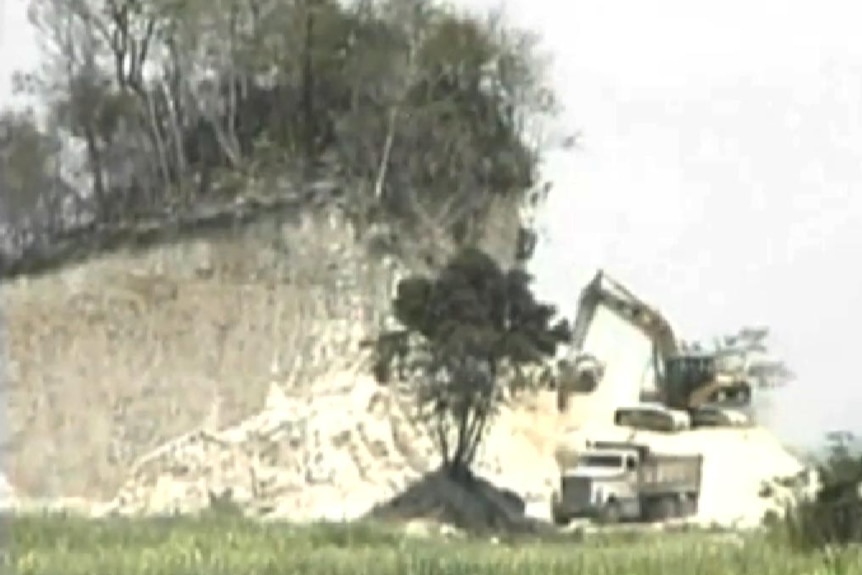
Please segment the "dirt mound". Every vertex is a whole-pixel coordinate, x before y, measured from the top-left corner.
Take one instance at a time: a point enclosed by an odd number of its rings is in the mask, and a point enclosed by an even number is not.
[[[526,502],[515,492],[503,489],[480,477],[469,477],[456,481],[449,477],[441,469],[428,474],[411,484],[403,491],[390,500],[374,507],[367,517],[378,520],[392,520],[409,523],[421,520],[441,525],[450,525],[469,533],[534,533],[542,531],[543,523],[526,516]]]

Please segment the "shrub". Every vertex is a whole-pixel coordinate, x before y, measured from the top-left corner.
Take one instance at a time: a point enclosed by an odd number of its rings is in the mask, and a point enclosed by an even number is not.
[[[854,445],[854,436],[843,433],[829,435],[828,457],[817,467],[822,483],[814,499],[803,501],[787,514],[782,526],[793,547],[804,550],[824,549],[856,543],[862,543],[862,453]]]

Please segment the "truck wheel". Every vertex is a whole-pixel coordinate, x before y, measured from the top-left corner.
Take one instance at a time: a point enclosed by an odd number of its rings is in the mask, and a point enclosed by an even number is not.
[[[697,502],[695,498],[687,495],[681,500],[680,505],[680,515],[683,517],[691,517],[697,514]]]
[[[677,516],[679,512],[679,507],[674,499],[667,497],[662,497],[662,498],[651,501],[648,508],[648,520],[658,522],[662,522]]]
[[[555,492],[552,496],[551,507],[551,517],[554,524],[560,527],[565,527],[569,525],[572,519],[562,512],[559,505],[559,494]]]
[[[659,513],[661,521],[675,518],[680,516],[681,509],[678,501],[674,498],[666,497],[659,502]]]
[[[622,510],[620,504],[615,500],[609,500],[603,506],[599,515],[600,521],[605,524],[615,524],[620,522],[622,518]]]
[[[571,522],[571,518],[565,515],[560,513],[555,509],[552,512],[552,520],[555,525],[559,527],[567,527]]]

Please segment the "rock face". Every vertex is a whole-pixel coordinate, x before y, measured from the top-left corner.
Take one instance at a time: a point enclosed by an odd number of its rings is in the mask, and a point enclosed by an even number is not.
[[[389,312],[394,281],[405,270],[382,252],[378,235],[386,239],[385,229],[360,234],[339,212],[321,208],[320,212],[273,213],[267,218],[141,249],[119,250],[42,275],[0,281],[0,352],[8,441],[3,442],[4,471],[20,492],[37,497],[79,496],[89,498],[111,497],[131,465],[142,454],[195,428],[217,401],[224,423],[238,422],[261,408],[274,365],[284,386],[307,392],[307,384],[340,371],[357,369],[359,341],[376,332]],[[495,256],[513,251],[518,213],[504,202],[495,208],[487,246]]]

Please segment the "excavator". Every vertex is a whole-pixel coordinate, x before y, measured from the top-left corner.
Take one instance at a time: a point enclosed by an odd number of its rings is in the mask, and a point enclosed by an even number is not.
[[[618,407],[614,414],[615,423],[621,426],[671,432],[697,427],[714,426],[744,426],[750,422],[745,410],[751,404],[752,386],[743,366],[729,366],[719,354],[700,350],[695,346],[688,346],[678,339],[671,325],[659,311],[641,300],[619,282],[599,270],[580,295],[569,358],[574,358],[557,389],[559,410],[565,410],[572,393],[591,393],[599,385],[604,374],[604,367],[600,358],[583,353],[583,347],[598,309],[604,307],[643,333],[652,344],[651,366],[655,374],[656,388],[653,392],[642,392],[639,405]]]

